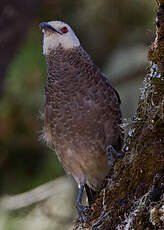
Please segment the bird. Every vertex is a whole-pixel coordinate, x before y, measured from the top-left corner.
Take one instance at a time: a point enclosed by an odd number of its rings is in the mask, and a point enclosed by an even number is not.
[[[76,205],[80,220],[85,222],[87,206],[82,204],[83,191],[86,190],[88,198],[89,205],[94,201],[96,192],[100,189],[104,181],[117,159],[122,158],[121,150],[123,142],[123,131],[121,127],[122,119],[122,114],[120,106],[121,102],[119,95],[115,88],[111,85],[105,74],[101,72],[99,68],[94,63],[90,56],[83,48],[78,38],[72,28],[64,22],[58,21],[52,21],[48,22],[41,22],[40,27],[43,33],[43,55],[45,55],[47,67],[47,79],[45,87],[45,96],[42,110],[43,128],[42,138],[45,143],[56,152],[58,158],[67,174],[72,176],[77,183],[79,188]]]

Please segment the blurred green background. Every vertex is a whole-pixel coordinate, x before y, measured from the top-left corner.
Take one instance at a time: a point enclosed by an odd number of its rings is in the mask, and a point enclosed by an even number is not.
[[[154,19],[156,2],[152,0],[84,0],[59,0],[44,0],[39,5],[30,24],[28,31],[16,54],[11,61],[7,71],[3,95],[0,99],[0,196],[2,197],[7,194],[13,195],[27,191],[36,187],[64,174],[64,172],[57,159],[55,154],[38,140],[42,129],[42,122],[39,118],[39,111],[43,103],[44,86],[46,79],[46,68],[45,59],[42,53],[42,34],[38,26],[40,22],[44,21],[59,20],[67,22],[75,31],[80,40],[82,45],[91,56],[96,64],[108,75],[111,82],[116,88],[121,95],[122,103],[122,108],[124,116],[128,121],[133,117],[137,104],[139,89],[142,85],[142,81],[144,76],[147,63],[147,50],[154,36]],[[15,229],[11,227],[8,229]]]

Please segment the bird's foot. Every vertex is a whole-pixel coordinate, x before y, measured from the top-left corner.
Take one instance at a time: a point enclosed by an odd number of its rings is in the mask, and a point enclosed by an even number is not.
[[[112,145],[108,145],[110,146],[107,146],[106,150],[108,155],[109,166],[112,167],[113,167],[115,163],[118,159],[122,159],[124,156],[124,155],[118,152],[114,149]]]
[[[81,203],[77,204],[76,207],[79,215],[79,219],[81,223],[85,223],[88,222],[87,213],[89,210],[89,206],[82,205]]]

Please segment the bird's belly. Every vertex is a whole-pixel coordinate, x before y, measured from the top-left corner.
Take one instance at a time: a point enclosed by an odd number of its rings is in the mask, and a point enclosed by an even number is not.
[[[109,169],[107,153],[105,152],[94,151],[92,148],[88,149],[86,148],[82,148],[75,151],[76,147],[74,146],[72,149],[67,147],[63,145],[59,152],[57,148],[56,154],[58,155],[60,161],[64,168],[66,172],[67,173],[72,175],[78,184],[84,183],[86,180],[86,182],[90,188],[91,187],[94,191],[95,190],[100,187],[103,181],[107,175],[109,171]]]
[[[117,139],[118,131],[114,130],[113,124],[114,116],[106,106],[105,112],[101,110],[101,108],[93,105],[83,106],[84,102],[81,106],[67,106],[67,103],[63,103],[57,106],[55,111],[55,106],[53,107],[46,105],[45,114],[45,135],[51,143],[56,151],[56,153],[63,167],[67,173],[72,175],[78,183],[83,183],[86,179],[86,183],[94,190],[100,186],[107,175],[109,171],[109,169],[107,153],[105,152],[106,144],[114,144],[113,140]]]

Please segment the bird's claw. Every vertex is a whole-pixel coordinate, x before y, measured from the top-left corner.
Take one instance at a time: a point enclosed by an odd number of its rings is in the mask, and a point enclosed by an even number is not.
[[[115,162],[117,161],[115,160],[122,159],[124,155],[118,152],[114,149],[112,145],[108,145],[110,146],[107,146],[106,150],[108,155],[109,166],[112,167],[113,167]]]
[[[81,204],[77,204],[77,208],[79,216],[79,219],[81,223],[85,223],[88,222],[87,213],[89,211],[89,207]]]

